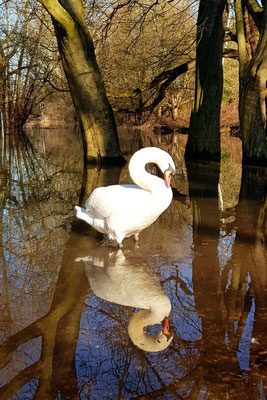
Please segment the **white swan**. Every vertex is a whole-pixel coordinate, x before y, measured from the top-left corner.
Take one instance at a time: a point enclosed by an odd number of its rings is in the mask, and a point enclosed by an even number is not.
[[[171,310],[171,304],[169,299],[164,292],[155,274],[148,268],[138,265],[131,265],[126,261],[122,250],[118,250],[114,256],[114,252],[110,253],[104,253],[105,249],[101,248],[99,253],[93,256],[79,257],[75,261],[84,261],[86,265],[85,270],[91,287],[95,295],[103,299],[114,303],[137,308],[142,308],[143,310],[133,313],[128,325],[128,332],[132,341],[136,346],[145,351],[154,352],[161,351],[168,347],[172,341],[173,337],[169,327],[169,314]],[[162,323],[162,329],[154,337],[144,332],[144,327]]]
[[[105,187],[96,188],[91,194],[85,203],[86,209],[76,206],[76,216],[85,221],[98,231],[107,235],[109,239],[117,241],[119,247],[122,247],[122,242],[124,238],[134,235],[136,242],[139,238],[139,233],[153,223],[159,216],[170,204],[172,200],[171,177],[175,170],[175,165],[170,155],[161,149],[154,147],[146,147],[136,152],[129,161],[129,172],[132,179],[136,185],[113,185]],[[145,168],[147,163],[156,163],[164,175],[164,180],[147,172]]]

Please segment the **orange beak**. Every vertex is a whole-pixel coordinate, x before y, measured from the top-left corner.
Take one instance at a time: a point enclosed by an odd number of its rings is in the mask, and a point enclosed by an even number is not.
[[[166,336],[167,340],[170,340],[173,336],[173,328],[171,324],[170,317],[168,317],[166,316],[161,323],[162,325],[162,333]]]
[[[164,174],[164,181],[167,188],[169,188],[171,185],[171,180],[173,172],[173,171],[169,169],[165,171]]]
[[[170,331],[169,330],[170,328],[169,321],[168,317],[164,317],[166,318],[164,319],[162,324],[163,328],[163,330],[162,330],[165,336],[166,334],[166,336],[170,335]]]
[[[164,181],[167,188],[169,188],[171,185],[171,179],[172,175],[176,174],[175,173],[175,169],[169,164],[168,168],[164,171]]]

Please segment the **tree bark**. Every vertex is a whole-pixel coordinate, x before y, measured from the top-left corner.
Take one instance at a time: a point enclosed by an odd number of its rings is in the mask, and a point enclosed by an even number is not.
[[[222,60],[224,29],[223,26],[223,13],[225,4],[225,0],[201,0],[200,2],[197,26],[197,43],[196,66],[195,91],[195,97],[191,115],[188,141],[186,149],[186,158],[206,155],[212,157],[218,158],[220,154],[220,111],[223,87],[223,77]]]
[[[267,113],[267,29],[267,5],[265,1],[260,38],[255,52],[249,64],[247,65],[240,83],[240,101],[239,105],[240,121],[240,126],[243,148],[243,163],[266,165],[267,157],[266,113]]]
[[[96,59],[93,42],[85,23],[84,11],[82,1],[66,0],[59,1],[55,0],[39,0],[51,15],[54,26],[63,67],[69,86],[75,109],[78,116],[85,144],[85,153],[86,161],[90,163],[122,163],[124,160],[120,151],[119,142],[113,112],[107,97],[104,84]]]

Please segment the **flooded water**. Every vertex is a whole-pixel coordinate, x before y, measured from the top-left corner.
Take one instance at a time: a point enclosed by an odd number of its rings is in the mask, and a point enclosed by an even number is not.
[[[129,182],[128,168],[84,169],[82,147],[78,135],[67,131],[43,130],[30,133],[24,143],[9,136],[1,150],[0,187],[1,210],[0,329],[0,399],[210,399],[266,399],[267,389],[267,273],[265,240],[266,228],[266,169],[241,168],[240,139],[222,136],[222,163],[185,164],[183,156],[187,136],[177,134],[162,136],[155,134],[148,136],[140,131],[121,136],[123,152],[128,156],[141,147],[155,145],[168,151],[174,158],[178,172],[174,181],[174,198],[171,205],[154,224],[141,233],[138,248],[132,238],[125,238],[123,250],[102,244],[103,237],[74,215],[74,205],[82,204],[96,186]],[[161,330],[159,311],[170,300],[173,338],[163,344],[158,335]],[[141,345],[134,339],[137,335],[142,336]]]

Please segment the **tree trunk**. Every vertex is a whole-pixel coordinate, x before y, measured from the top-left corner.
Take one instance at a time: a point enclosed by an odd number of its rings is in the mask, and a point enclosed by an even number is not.
[[[260,39],[256,50],[250,62],[244,72],[243,78],[240,83],[240,101],[239,105],[240,119],[240,126],[243,148],[243,162],[253,164],[261,164],[266,165],[267,155],[266,119],[267,107],[267,34],[267,6],[265,6]]]
[[[113,112],[107,97],[102,77],[96,60],[93,42],[85,23],[84,11],[82,1],[62,0],[60,3],[55,0],[39,0],[50,14],[54,25],[63,67],[69,86],[75,109],[78,116],[86,148],[86,161],[92,163],[122,163],[123,159],[120,150],[118,137]]]
[[[225,4],[225,0],[201,0],[200,2],[197,26],[197,43],[196,66],[195,91],[195,98],[191,116],[189,134],[186,150],[186,157],[191,157],[207,155],[209,157],[219,158],[220,152],[220,111],[223,87],[223,80],[222,57],[224,31],[223,26],[223,13]]]

